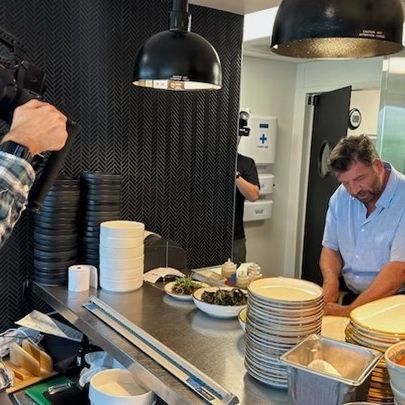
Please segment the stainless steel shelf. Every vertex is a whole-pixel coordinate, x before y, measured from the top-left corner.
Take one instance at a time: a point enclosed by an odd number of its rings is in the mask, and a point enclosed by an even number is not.
[[[178,301],[166,295],[156,286],[145,283],[142,288],[134,292],[120,294],[91,289],[85,293],[69,293],[66,287],[46,287],[33,283],[32,287],[34,292],[86,335],[96,344],[112,355],[133,373],[139,381],[169,404],[193,404],[204,403],[202,399],[140,350],[83,307],[92,295],[96,296],[133,323],[161,342],[204,373],[217,383],[237,396],[242,404],[288,404],[288,397],[285,391],[270,388],[253,379],[246,373],[244,365],[244,344],[243,333],[236,319],[228,320],[212,318],[197,309],[192,303]]]

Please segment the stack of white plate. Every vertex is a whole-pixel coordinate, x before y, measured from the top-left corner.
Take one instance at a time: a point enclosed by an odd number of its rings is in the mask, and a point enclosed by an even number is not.
[[[251,283],[248,288],[248,303],[247,310],[246,335],[245,365],[249,374],[256,379],[271,386],[279,388],[287,388],[288,381],[287,366],[279,361],[280,356],[292,348],[298,343],[309,335],[320,333],[321,329],[323,310],[323,295],[322,288],[315,284],[304,280],[278,277],[257,280]]]
[[[353,310],[350,315],[350,322],[346,329],[346,341],[363,346],[378,350],[383,353],[392,345],[400,341],[405,340],[405,295],[397,295],[378,300],[361,306]],[[368,395],[368,400],[375,403],[394,404],[394,395],[391,389],[389,376],[385,362],[384,357],[382,357],[371,375],[371,380]]]
[[[129,221],[107,221],[100,224],[100,284],[102,288],[109,291],[122,292],[132,291],[141,287],[143,282],[144,256],[143,255],[144,247],[143,243],[144,239],[144,223]]]

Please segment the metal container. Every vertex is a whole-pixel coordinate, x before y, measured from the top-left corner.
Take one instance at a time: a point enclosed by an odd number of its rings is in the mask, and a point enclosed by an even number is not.
[[[375,350],[315,335],[311,335],[280,357],[281,361],[287,365],[288,379],[289,405],[340,405],[346,402],[367,400],[367,396],[370,379],[370,375],[382,354]],[[331,374],[325,371],[320,371],[307,366],[314,360],[324,360],[337,370],[340,376]]]

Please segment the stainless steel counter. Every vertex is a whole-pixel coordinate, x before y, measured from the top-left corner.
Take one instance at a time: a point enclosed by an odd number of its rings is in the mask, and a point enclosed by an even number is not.
[[[167,371],[88,311],[81,306],[93,295],[99,298],[135,324],[157,339],[225,388],[237,396],[242,404],[264,404],[275,405],[288,403],[287,391],[273,389],[255,380],[246,373],[244,365],[244,336],[237,319],[227,320],[217,319],[210,317],[196,308],[193,303],[179,301],[164,294],[162,290],[156,286],[145,283],[141,289],[130,293],[111,293],[101,290],[93,290],[83,293],[69,293],[66,287],[45,287],[33,283],[34,292],[86,335],[95,343],[113,356],[137,376],[141,382],[169,404],[202,403],[201,399]]]

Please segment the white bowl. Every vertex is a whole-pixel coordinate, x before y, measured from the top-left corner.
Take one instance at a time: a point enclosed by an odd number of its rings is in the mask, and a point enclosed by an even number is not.
[[[119,268],[115,266],[107,266],[100,264],[99,269],[100,267],[100,277],[107,278],[114,280],[124,280],[143,277],[143,265],[135,268]]]
[[[106,280],[117,281],[132,281],[136,279],[142,279],[143,277],[143,272],[139,270],[116,271],[114,270],[116,269],[102,268],[104,267],[100,268],[100,279]]]
[[[201,300],[201,295],[206,291],[212,292],[218,290],[218,287],[204,287],[195,291],[193,295],[193,300],[196,306],[201,310],[211,316],[219,318],[230,318],[237,317],[239,313],[246,305],[230,306],[211,304],[205,302]],[[232,290],[232,287],[224,287],[220,289]]]
[[[116,221],[108,221],[100,223],[100,239],[104,237],[121,238],[139,238],[144,236],[144,224],[139,222],[118,220]]]
[[[138,245],[139,246],[134,246],[124,247],[120,245],[110,246],[106,246],[102,245],[100,240],[99,252],[101,256],[108,257],[134,257],[143,256],[143,243]]]
[[[154,400],[154,393],[145,389],[138,385],[133,376],[128,370],[120,369],[111,369],[102,371],[93,376],[90,381],[89,398],[92,404],[97,405],[151,405]]]
[[[395,400],[398,404],[403,405],[405,404],[405,391],[399,390],[394,384],[393,385],[391,380],[391,382],[391,386],[395,399]]]
[[[103,254],[100,254],[100,266],[106,267],[110,267],[120,269],[130,269],[143,267],[144,261],[144,256],[132,257],[123,257],[119,256],[113,257],[104,256]]]
[[[139,278],[135,278],[131,280],[116,280],[100,277],[100,284],[101,288],[107,291],[116,292],[127,292],[136,290],[143,286],[143,277]]]
[[[139,251],[144,248],[144,241],[143,237],[125,238],[112,237],[100,236],[100,250],[111,249],[113,255],[122,254],[126,254],[125,250]],[[137,256],[144,253],[136,253]]]
[[[405,357],[405,341],[402,341],[389,347],[386,351],[384,357],[388,372],[390,377],[391,385],[394,385],[396,389],[400,391],[405,394],[405,367],[395,362],[395,360],[401,357]]]

